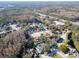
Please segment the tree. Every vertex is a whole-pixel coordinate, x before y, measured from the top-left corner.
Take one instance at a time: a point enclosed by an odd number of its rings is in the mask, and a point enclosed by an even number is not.
[[[9,34],[3,39],[3,43],[0,43],[0,55],[1,59],[3,56],[4,58],[9,57],[7,58],[12,57],[17,57],[17,55],[22,47],[24,43],[24,39],[25,39],[24,35],[22,31],[18,32],[14,32]]]
[[[44,19],[44,23],[47,27],[48,26],[50,25],[50,21],[46,19],[45,21]]]
[[[67,46],[65,44],[61,44],[63,45],[60,45],[59,49],[63,52],[65,52],[67,50]]]
[[[6,20],[2,17],[0,17],[0,24],[5,22]]]

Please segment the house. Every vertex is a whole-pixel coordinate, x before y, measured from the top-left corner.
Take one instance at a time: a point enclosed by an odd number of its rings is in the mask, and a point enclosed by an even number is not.
[[[26,22],[31,24],[35,23],[38,24],[43,23],[41,21],[35,18],[33,18],[26,21]]]
[[[5,31],[0,31],[0,35],[5,34],[7,32]]]
[[[53,58],[50,56],[48,56],[44,54],[41,54],[40,57],[43,58]]]
[[[65,24],[64,22],[58,21],[54,21],[54,24],[57,26],[61,26]]]
[[[39,15],[40,20],[44,20],[44,19],[48,18],[48,16],[44,14],[39,13],[40,17]]]
[[[16,31],[21,29],[21,28],[20,24],[11,24],[10,26],[12,29],[12,31]]]
[[[5,24],[0,24],[0,37],[5,36],[7,33],[6,28],[7,30],[8,26],[5,22]]]
[[[5,36],[7,32],[5,31],[0,31],[0,38]]]
[[[55,32],[51,32],[54,33],[56,35],[61,35],[63,33],[59,31],[53,31]]]

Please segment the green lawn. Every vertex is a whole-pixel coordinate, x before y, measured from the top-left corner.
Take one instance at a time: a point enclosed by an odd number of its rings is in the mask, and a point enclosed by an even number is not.
[[[63,58],[58,54],[56,54],[52,57],[55,58]]]
[[[76,55],[75,57],[72,53],[72,55],[69,55],[68,58],[76,58]]]

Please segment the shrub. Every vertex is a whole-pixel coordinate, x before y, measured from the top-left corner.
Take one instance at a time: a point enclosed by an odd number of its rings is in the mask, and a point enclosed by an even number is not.
[[[67,46],[64,44],[62,44],[62,46],[61,44],[59,49],[63,52],[65,52],[67,50]]]

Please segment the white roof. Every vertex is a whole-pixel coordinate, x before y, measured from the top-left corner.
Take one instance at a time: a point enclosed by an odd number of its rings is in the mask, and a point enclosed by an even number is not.
[[[13,24],[9,26],[13,29],[11,30],[18,30],[22,27],[17,27],[16,29],[16,25],[18,24]]]
[[[51,57],[50,57],[44,54],[39,55],[43,58],[53,58]]]
[[[49,33],[51,35],[52,35],[51,31],[47,30],[45,31],[36,32],[30,35],[33,37],[40,37],[42,33],[43,34],[46,35],[44,34]]]
[[[64,23],[60,21],[53,21],[57,24],[55,25],[64,25]]]
[[[7,32],[3,31],[1,32],[0,33],[1,34],[3,34]]]

